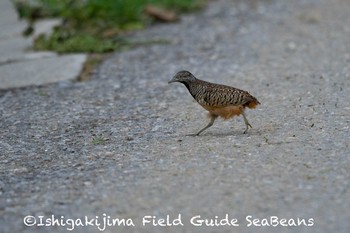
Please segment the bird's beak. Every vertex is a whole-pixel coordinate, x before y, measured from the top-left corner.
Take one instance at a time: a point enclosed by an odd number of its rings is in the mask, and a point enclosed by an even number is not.
[[[174,82],[178,82],[178,80],[174,77],[169,81],[168,82],[169,84]]]

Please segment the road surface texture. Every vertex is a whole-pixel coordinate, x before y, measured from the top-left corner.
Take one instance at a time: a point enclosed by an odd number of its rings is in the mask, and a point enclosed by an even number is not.
[[[206,9],[199,13],[184,16],[179,23],[159,25],[133,35],[134,40],[164,39],[170,43],[139,47],[125,52],[117,52],[101,65],[91,81],[82,83],[63,83],[1,92],[0,105],[1,118],[0,129],[1,150],[0,173],[0,218],[1,232],[65,232],[74,228],[74,232],[158,232],[288,232],[350,233],[350,161],[349,157],[350,121],[349,111],[350,81],[350,4],[348,0],[251,1],[212,0]],[[182,84],[168,82],[178,70],[189,70],[200,79],[234,86],[248,91],[262,102],[256,110],[247,110],[248,118],[253,127],[247,134],[243,134],[245,127],[241,116],[227,121],[217,120],[214,125],[198,137],[185,136],[196,132],[208,123],[205,110],[196,103]],[[225,218],[232,219],[231,226],[200,226],[199,215],[204,219],[217,219],[217,225],[225,224]],[[166,219],[168,214],[170,226],[159,226],[160,222],[152,223],[150,215]],[[103,226],[103,219],[110,223],[116,218],[132,226]],[[262,224],[276,225],[276,217],[280,220],[278,226],[257,226]]]

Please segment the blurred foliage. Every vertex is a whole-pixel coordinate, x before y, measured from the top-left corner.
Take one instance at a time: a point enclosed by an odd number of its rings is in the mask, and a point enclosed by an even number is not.
[[[41,36],[37,39],[34,47],[38,50],[51,50],[63,53],[70,52],[97,52],[99,53],[112,51],[125,46],[125,41],[118,38],[124,33],[131,30],[140,29],[152,22],[152,19],[147,17],[144,13],[144,8],[150,4],[173,10],[179,13],[187,12],[199,9],[205,4],[205,0],[30,0],[15,0],[15,4],[21,18],[26,18],[31,23],[40,18],[49,17],[59,17],[63,18],[63,24],[57,27],[50,37]]]

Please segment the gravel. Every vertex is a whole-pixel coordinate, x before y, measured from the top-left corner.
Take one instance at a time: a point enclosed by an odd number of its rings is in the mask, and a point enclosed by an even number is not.
[[[180,23],[155,26],[132,35],[135,40],[163,39],[170,43],[138,47],[129,51],[115,53],[102,64],[89,82],[75,83],[65,81],[57,84],[4,91],[0,92],[0,220],[1,232],[66,232],[69,226],[25,226],[22,219],[28,215],[47,218],[79,219],[98,216],[100,221],[106,217],[132,220],[135,226],[107,226],[104,232],[337,232],[349,232],[350,186],[349,140],[350,136],[349,98],[350,76],[350,6],[346,0],[260,1],[242,1],[219,0],[211,2],[203,12],[184,16]],[[244,126],[242,117],[227,121],[219,120],[199,137],[185,136],[195,132],[207,124],[206,112],[194,101],[183,85],[167,83],[178,70],[189,70],[197,77],[205,80],[234,86],[248,91],[262,103],[257,109],[247,111],[248,118],[253,127],[248,134],[243,134]],[[289,219],[312,221],[312,226],[249,226],[250,215],[266,222],[272,216]],[[239,226],[227,226],[197,227],[189,222],[192,217],[200,214],[202,218],[226,218],[237,219]],[[173,219],[180,217],[184,226],[142,226],[142,218],[147,215]],[[97,226],[76,226],[73,232],[100,232]]]

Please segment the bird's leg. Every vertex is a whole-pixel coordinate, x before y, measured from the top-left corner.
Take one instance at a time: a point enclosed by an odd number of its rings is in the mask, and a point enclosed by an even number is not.
[[[202,129],[197,133],[192,136],[197,136],[205,130],[212,126],[215,120],[218,116],[210,114],[211,119],[210,120],[209,124]]]
[[[249,123],[244,111],[242,109],[242,116],[243,116],[246,128],[244,132],[244,134],[247,133],[249,127],[252,128],[251,124]]]

